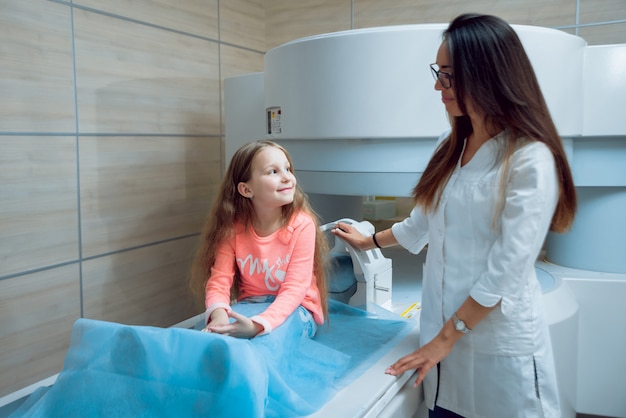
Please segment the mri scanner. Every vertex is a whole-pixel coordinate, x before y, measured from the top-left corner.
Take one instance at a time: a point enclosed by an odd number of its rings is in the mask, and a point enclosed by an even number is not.
[[[308,37],[284,44],[266,52],[264,72],[225,79],[226,161],[241,144],[266,137],[285,145],[293,159],[298,179],[324,223],[348,218],[366,233],[372,233],[372,224],[362,221],[364,196],[408,197],[433,150],[438,136],[450,126],[429,71],[446,24],[425,24],[353,30]],[[547,312],[556,363],[563,417],[574,417],[578,413],[626,418],[626,324],[626,72],[626,44],[589,46],[581,38],[547,28],[514,25],[527,51],[570,159],[579,198],[579,210],[574,226],[567,235],[550,234],[536,268]],[[422,417],[425,413],[421,391],[412,387],[415,376],[409,373],[396,377],[383,374],[388,365],[417,347],[419,334],[419,304],[421,296],[421,270],[426,250],[416,256],[396,247],[362,253],[335,243],[335,250],[350,258],[359,285],[349,301],[373,312],[380,308],[413,320],[412,330],[355,380],[336,394],[314,417]],[[0,407],[28,395],[39,386],[54,384],[54,376],[0,399]],[[176,326],[193,327],[199,319],[194,317]]]
[[[264,72],[225,79],[226,156],[228,160],[241,144],[266,137],[285,146],[293,157],[297,178],[325,223],[345,217],[363,219],[363,196],[408,197],[433,150],[438,136],[450,126],[427,66],[434,61],[445,24],[426,24],[352,30],[302,38],[279,46],[266,53]],[[567,151],[579,197],[579,209],[574,226],[569,234],[550,234],[536,268],[542,287],[554,350],[563,416],[572,417],[579,413],[626,418],[626,276],[626,82],[626,44],[588,46],[583,39],[554,29],[514,25],[532,62],[552,116]],[[327,404],[317,416],[418,416],[424,412],[419,391],[412,389],[409,376],[391,379],[382,373],[388,364],[416,347],[417,329],[371,369]],[[386,308],[401,314],[420,300],[421,258],[396,249],[383,250],[392,261],[391,299],[384,302]]]

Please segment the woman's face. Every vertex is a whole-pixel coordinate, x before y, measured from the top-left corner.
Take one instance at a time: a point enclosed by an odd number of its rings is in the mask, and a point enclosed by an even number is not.
[[[452,116],[463,116],[455,96],[454,84],[452,79],[454,75],[452,72],[452,63],[449,57],[446,43],[444,42],[439,47],[436,58],[436,64],[440,73],[440,77],[436,80],[434,88],[438,91],[441,91],[442,97],[442,101],[446,107],[446,111]],[[448,79],[450,83],[450,87],[446,88],[442,82],[442,79]]]
[[[435,90],[441,91],[442,97],[442,101],[446,107],[446,111],[453,117],[457,117],[466,115],[461,110],[456,98],[456,94],[454,86],[454,76],[452,68],[452,62],[449,56],[446,43],[445,42],[440,45],[437,53],[436,62],[439,71],[446,74],[439,77],[435,83]],[[466,96],[464,102],[467,113],[471,120],[482,120],[482,113],[477,111],[471,100],[471,98]],[[441,78],[449,79],[450,87],[446,88],[442,83]]]

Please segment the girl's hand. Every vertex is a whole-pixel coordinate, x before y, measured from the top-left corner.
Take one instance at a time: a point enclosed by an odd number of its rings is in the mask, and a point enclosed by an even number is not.
[[[372,248],[372,240],[370,237],[366,237],[357,230],[357,229],[350,225],[345,223],[337,223],[335,227],[330,231],[335,235],[341,238],[353,247],[362,250],[366,250]]]
[[[226,325],[230,323],[230,319],[226,310],[227,309],[219,308],[213,311],[209,319],[209,323],[201,330],[204,332],[212,332],[209,330],[209,326],[213,326]]]
[[[249,319],[249,318],[236,312],[230,311],[227,316],[236,320],[235,322],[224,324],[220,324],[212,322],[204,329],[208,332],[218,333],[223,335],[227,335],[238,338],[251,338],[263,331],[263,327]]]

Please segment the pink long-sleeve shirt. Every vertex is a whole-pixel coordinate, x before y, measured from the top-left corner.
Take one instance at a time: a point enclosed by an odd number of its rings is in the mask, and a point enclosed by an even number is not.
[[[217,307],[230,310],[230,291],[235,272],[235,262],[240,271],[241,281],[239,300],[251,296],[276,295],[275,301],[262,313],[250,319],[264,327],[262,334],[267,334],[280,325],[301,305],[311,312],[316,323],[323,324],[324,318],[318,289],[313,271],[314,263],[316,225],[309,214],[302,212],[293,216],[288,224],[269,236],[259,237],[252,228],[245,229],[242,225],[236,225],[234,235],[220,246],[206,286],[206,321]]]

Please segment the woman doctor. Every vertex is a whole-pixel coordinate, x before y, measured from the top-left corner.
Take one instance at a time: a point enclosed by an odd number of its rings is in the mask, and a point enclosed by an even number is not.
[[[571,226],[576,209],[576,198],[572,176],[563,148],[529,60],[515,31],[502,19],[488,15],[464,14],[453,20],[443,35],[443,40],[431,69],[451,122],[451,131],[444,134],[413,192],[415,207],[407,219],[366,238],[349,225],[340,223],[333,231],[356,248],[367,249],[398,244],[417,254],[428,244],[423,280],[420,348],[392,364],[386,372],[391,375],[398,375],[410,369],[418,369],[417,385],[422,382],[430,417],[560,417],[559,402],[548,325],[543,311],[541,292],[533,267],[549,230],[564,232]]]

